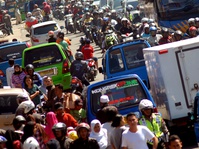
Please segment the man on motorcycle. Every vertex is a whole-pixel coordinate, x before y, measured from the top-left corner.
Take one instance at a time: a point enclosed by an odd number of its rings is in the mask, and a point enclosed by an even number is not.
[[[81,52],[82,52],[84,56],[84,60],[86,60],[92,58],[95,62],[97,68],[98,70],[98,59],[95,57],[93,57],[94,50],[92,46],[90,44],[90,40],[88,39],[86,39],[85,44],[86,45],[82,47]]]
[[[120,33],[123,34],[129,33],[133,32],[133,31],[132,27],[128,25],[129,20],[127,18],[123,18],[121,21],[122,23],[122,27],[120,29]]]
[[[159,41],[162,37],[162,35],[158,34],[157,33],[157,28],[153,26],[151,27],[150,28],[150,38],[149,36],[148,41],[151,46],[155,46],[158,45]]]
[[[50,5],[47,4],[47,2],[43,2],[43,7],[44,17],[44,21],[49,21],[50,20],[49,15],[51,14],[51,10]]]
[[[3,11],[3,13],[2,22],[6,24],[6,27],[9,32],[8,33],[9,36],[11,32],[12,35],[13,33],[11,20],[11,16],[7,13],[5,12],[7,11]]]
[[[28,12],[27,15],[25,26],[26,29],[29,33],[30,31],[31,26],[37,24],[38,22],[38,20],[34,17],[33,17],[31,12]]]
[[[163,37],[159,40],[159,43],[160,45],[170,43],[172,42],[172,37],[170,36],[168,28],[162,28],[162,32],[161,30],[162,34]]]
[[[116,31],[120,31],[121,26],[122,28],[121,17],[119,15],[116,20],[117,22],[117,23],[114,27],[114,28]]]
[[[86,62],[87,61],[82,60],[84,59],[84,56],[82,52],[77,52],[75,55],[75,59],[72,63],[70,68],[70,72],[73,77],[76,77],[82,81],[82,83],[86,85],[86,86],[90,85],[90,84],[86,77],[85,78],[85,74],[89,71],[89,68]]]
[[[34,8],[32,12],[32,15],[37,18],[38,22],[42,22],[43,18],[42,14],[42,10],[39,8],[38,7],[37,3],[36,5],[35,3]]]

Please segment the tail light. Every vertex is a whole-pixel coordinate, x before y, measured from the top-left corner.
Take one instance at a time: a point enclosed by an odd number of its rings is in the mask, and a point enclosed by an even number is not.
[[[39,42],[39,38],[38,40],[37,38],[33,36],[32,38],[33,42]]]
[[[1,69],[0,71],[0,77],[4,77],[5,75],[3,71]]]
[[[66,59],[63,63],[63,65],[62,74],[70,72],[69,71],[69,65],[67,60]]]
[[[155,107],[153,111],[155,112],[153,113],[158,113],[158,109]]]
[[[78,82],[78,80],[76,79],[72,79],[71,82],[71,84],[77,84]]]

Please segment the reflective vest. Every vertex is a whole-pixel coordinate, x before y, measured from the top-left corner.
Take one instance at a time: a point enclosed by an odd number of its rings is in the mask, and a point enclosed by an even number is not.
[[[150,121],[145,119],[144,116],[141,117],[139,121],[139,124],[142,125],[146,126],[149,130],[151,130],[152,133],[153,131],[153,134],[158,138],[159,142],[164,134],[161,130],[161,126],[162,120],[161,116],[157,113],[152,113],[152,119],[151,123]],[[153,141],[152,140],[148,140],[149,145],[150,144],[153,144]]]

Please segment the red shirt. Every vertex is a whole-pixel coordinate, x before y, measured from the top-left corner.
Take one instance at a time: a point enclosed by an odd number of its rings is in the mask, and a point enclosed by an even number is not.
[[[56,116],[59,123],[60,122],[65,123],[67,127],[73,126],[71,127],[75,128],[78,124],[76,120],[75,120],[73,116],[69,114],[64,112],[62,115],[63,116],[57,116],[59,115]]]
[[[50,6],[51,5],[46,4],[43,9],[46,14],[50,14],[50,9],[51,11]]]
[[[83,46],[81,52],[82,52],[84,56],[84,60],[91,59],[89,58],[93,58],[94,49],[93,48],[91,45],[85,44],[87,45]]]

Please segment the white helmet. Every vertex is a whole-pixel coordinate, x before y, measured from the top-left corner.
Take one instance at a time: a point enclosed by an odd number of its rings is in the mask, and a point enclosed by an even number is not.
[[[30,137],[26,139],[23,145],[23,149],[40,149],[40,147],[38,142],[34,137]]]
[[[195,21],[195,19],[194,18],[190,18],[189,20],[188,18],[188,23],[194,23]]]
[[[126,11],[130,11],[134,9],[135,8],[131,5],[127,5],[126,9],[128,10]]]
[[[139,109],[141,112],[141,110],[146,108],[151,109],[153,109],[153,104],[150,100],[146,99],[144,99],[140,101],[139,105]]]
[[[154,23],[154,19],[148,19],[148,22],[149,24]]]
[[[149,19],[147,18],[142,18],[141,20],[141,24],[142,23],[146,22],[147,23]]]
[[[147,28],[151,27],[148,25],[150,24],[145,24],[144,27],[144,29]]]
[[[25,115],[26,114],[31,111],[31,110],[35,108],[35,107],[34,103],[30,100],[26,101],[25,101],[21,103],[18,107],[19,108],[23,108],[24,110]]]
[[[124,17],[125,18],[122,18],[121,22],[126,21],[128,22],[128,19]]]
[[[29,11],[27,14],[27,17],[31,17],[32,15],[31,11],[30,13]]]

